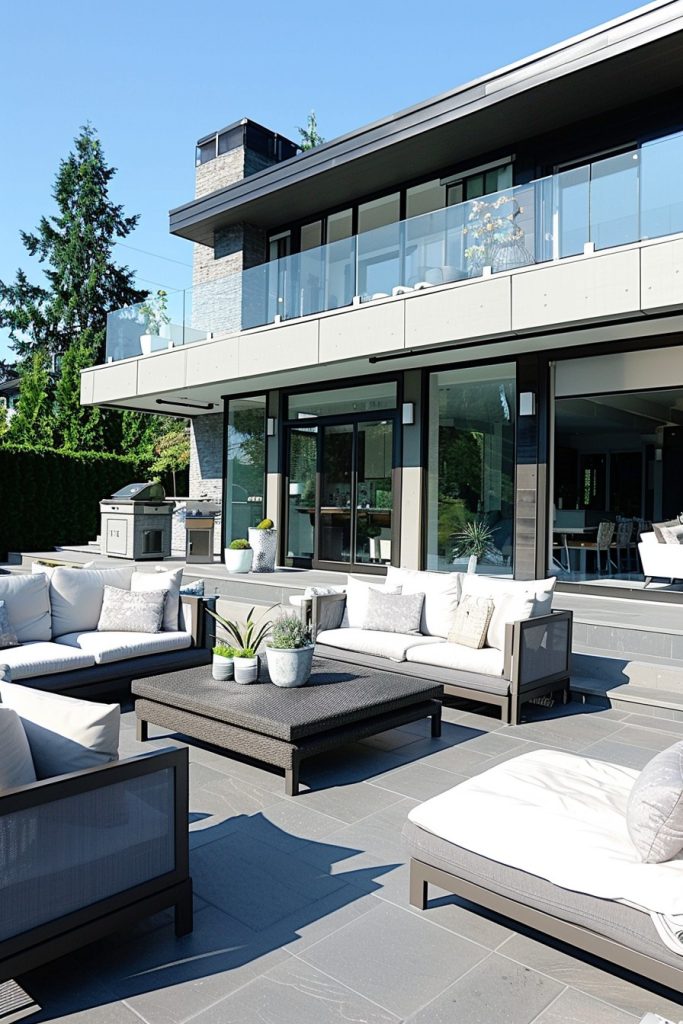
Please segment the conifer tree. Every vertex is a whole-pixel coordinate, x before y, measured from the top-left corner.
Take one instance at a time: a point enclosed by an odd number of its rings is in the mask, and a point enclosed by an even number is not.
[[[44,350],[37,348],[22,361],[20,368],[20,393],[16,410],[11,418],[6,436],[11,442],[33,446],[52,446],[54,426],[53,411],[53,392],[52,381],[49,369],[50,361]]]

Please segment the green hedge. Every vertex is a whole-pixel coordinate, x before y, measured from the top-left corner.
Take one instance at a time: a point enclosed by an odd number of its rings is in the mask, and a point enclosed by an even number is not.
[[[85,544],[99,534],[99,501],[129,483],[148,479],[148,467],[131,458],[105,453],[82,452],[76,453],[8,444],[0,446],[0,558],[5,559],[8,551],[25,551],[48,550],[56,545],[71,544]]]

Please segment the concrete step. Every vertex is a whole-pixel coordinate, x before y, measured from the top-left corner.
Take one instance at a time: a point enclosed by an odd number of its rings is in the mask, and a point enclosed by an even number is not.
[[[581,696],[586,702],[644,715],[656,715],[678,721],[683,721],[683,685],[673,690],[631,683],[621,684],[611,684],[603,679],[597,679],[573,675],[571,683],[572,696]]]

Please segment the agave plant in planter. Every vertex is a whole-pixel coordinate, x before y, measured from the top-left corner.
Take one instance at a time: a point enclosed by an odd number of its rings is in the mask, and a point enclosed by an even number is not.
[[[274,571],[277,548],[277,531],[272,520],[265,518],[255,527],[250,527],[248,532],[249,536],[249,542],[253,550],[253,559],[252,572],[257,573]]]
[[[276,685],[283,687],[292,687],[304,685],[310,677],[314,647],[311,638],[311,630],[296,615],[282,616],[274,623],[266,648],[270,680]]]
[[[249,683],[257,681],[259,672],[259,657],[257,653],[258,648],[268,635],[272,624],[270,620],[257,622],[254,618],[255,607],[252,607],[243,623],[227,619],[207,607],[208,612],[224,631],[228,638],[234,641],[234,678],[236,683]],[[272,609],[268,608],[265,614]]]
[[[476,571],[478,560],[485,558],[496,550],[493,538],[493,532],[485,519],[478,518],[465,523],[454,535],[453,559],[468,557],[468,573]]]
[[[249,542],[245,539],[234,539],[228,547],[224,549],[224,559],[227,573],[248,573],[251,568],[253,556],[253,552]]]

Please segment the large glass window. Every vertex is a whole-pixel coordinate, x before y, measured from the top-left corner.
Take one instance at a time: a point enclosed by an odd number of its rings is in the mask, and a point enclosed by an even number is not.
[[[514,364],[501,364],[496,366],[448,370],[431,374],[429,392],[429,435],[427,491],[427,569],[453,571],[467,568],[471,556],[475,556],[479,573],[512,574],[516,389]]]
[[[288,419],[302,419],[323,416],[362,413],[395,408],[397,400],[397,386],[395,380],[389,380],[374,384],[309,393],[301,393],[290,395],[288,399]]]
[[[227,468],[224,505],[225,517],[225,532],[224,539],[227,546],[233,539],[246,538],[248,527],[257,525],[265,516],[266,448],[266,396],[230,399],[228,403],[228,414],[226,446],[227,452]]]

